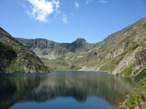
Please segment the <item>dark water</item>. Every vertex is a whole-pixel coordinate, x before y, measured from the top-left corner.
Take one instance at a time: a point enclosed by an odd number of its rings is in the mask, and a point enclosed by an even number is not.
[[[0,109],[117,109],[117,107],[118,103],[122,101],[127,94],[131,91],[134,83],[133,83],[131,79],[126,78],[122,78],[107,74],[106,73],[90,72],[66,71],[68,72],[55,72],[50,74],[32,75],[14,75],[0,76]]]

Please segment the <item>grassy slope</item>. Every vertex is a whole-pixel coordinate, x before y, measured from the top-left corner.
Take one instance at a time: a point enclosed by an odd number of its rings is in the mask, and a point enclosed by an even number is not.
[[[77,63],[75,63],[71,60],[62,58],[62,57],[52,60],[49,60],[45,58],[41,58],[42,60],[45,64],[47,66],[52,70],[77,70],[81,68],[75,64]]]
[[[139,82],[138,84],[133,91],[129,96],[129,97],[125,103],[119,108],[122,109],[146,109],[146,69],[144,70],[143,71],[139,73],[140,74],[136,76],[136,78]]]

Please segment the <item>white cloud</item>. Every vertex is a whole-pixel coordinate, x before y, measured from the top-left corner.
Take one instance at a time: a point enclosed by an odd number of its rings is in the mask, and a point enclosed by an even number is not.
[[[92,0],[86,0],[86,4],[88,5],[90,3],[94,1]]]
[[[99,0],[100,3],[105,4],[109,1],[106,0]]]
[[[75,5],[76,6],[74,7],[79,8],[79,4],[76,0]]]
[[[62,20],[62,21],[67,24],[68,23],[68,19],[66,15],[63,15]]]
[[[29,13],[27,14],[31,16],[36,20],[43,22],[47,22],[48,20],[47,21],[48,16],[49,16],[55,12],[57,12],[59,8],[59,0],[48,0],[50,1],[44,0],[26,0],[32,5],[31,10],[30,10],[26,13]]]

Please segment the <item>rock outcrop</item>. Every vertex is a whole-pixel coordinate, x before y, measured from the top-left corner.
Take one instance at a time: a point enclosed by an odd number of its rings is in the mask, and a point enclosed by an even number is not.
[[[145,67],[146,65],[146,49],[145,49],[141,51],[136,53],[135,57],[136,59],[136,64],[141,68]]]

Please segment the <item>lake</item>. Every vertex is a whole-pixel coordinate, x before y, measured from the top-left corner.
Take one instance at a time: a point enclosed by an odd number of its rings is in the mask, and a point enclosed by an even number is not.
[[[123,78],[112,75],[106,74],[108,73],[96,72],[95,72],[73,71],[58,71],[48,74],[25,74],[1,75],[0,78],[0,109],[117,109],[118,104],[123,100],[124,100],[126,95],[132,91],[134,85],[134,81],[132,79],[128,78]]]

